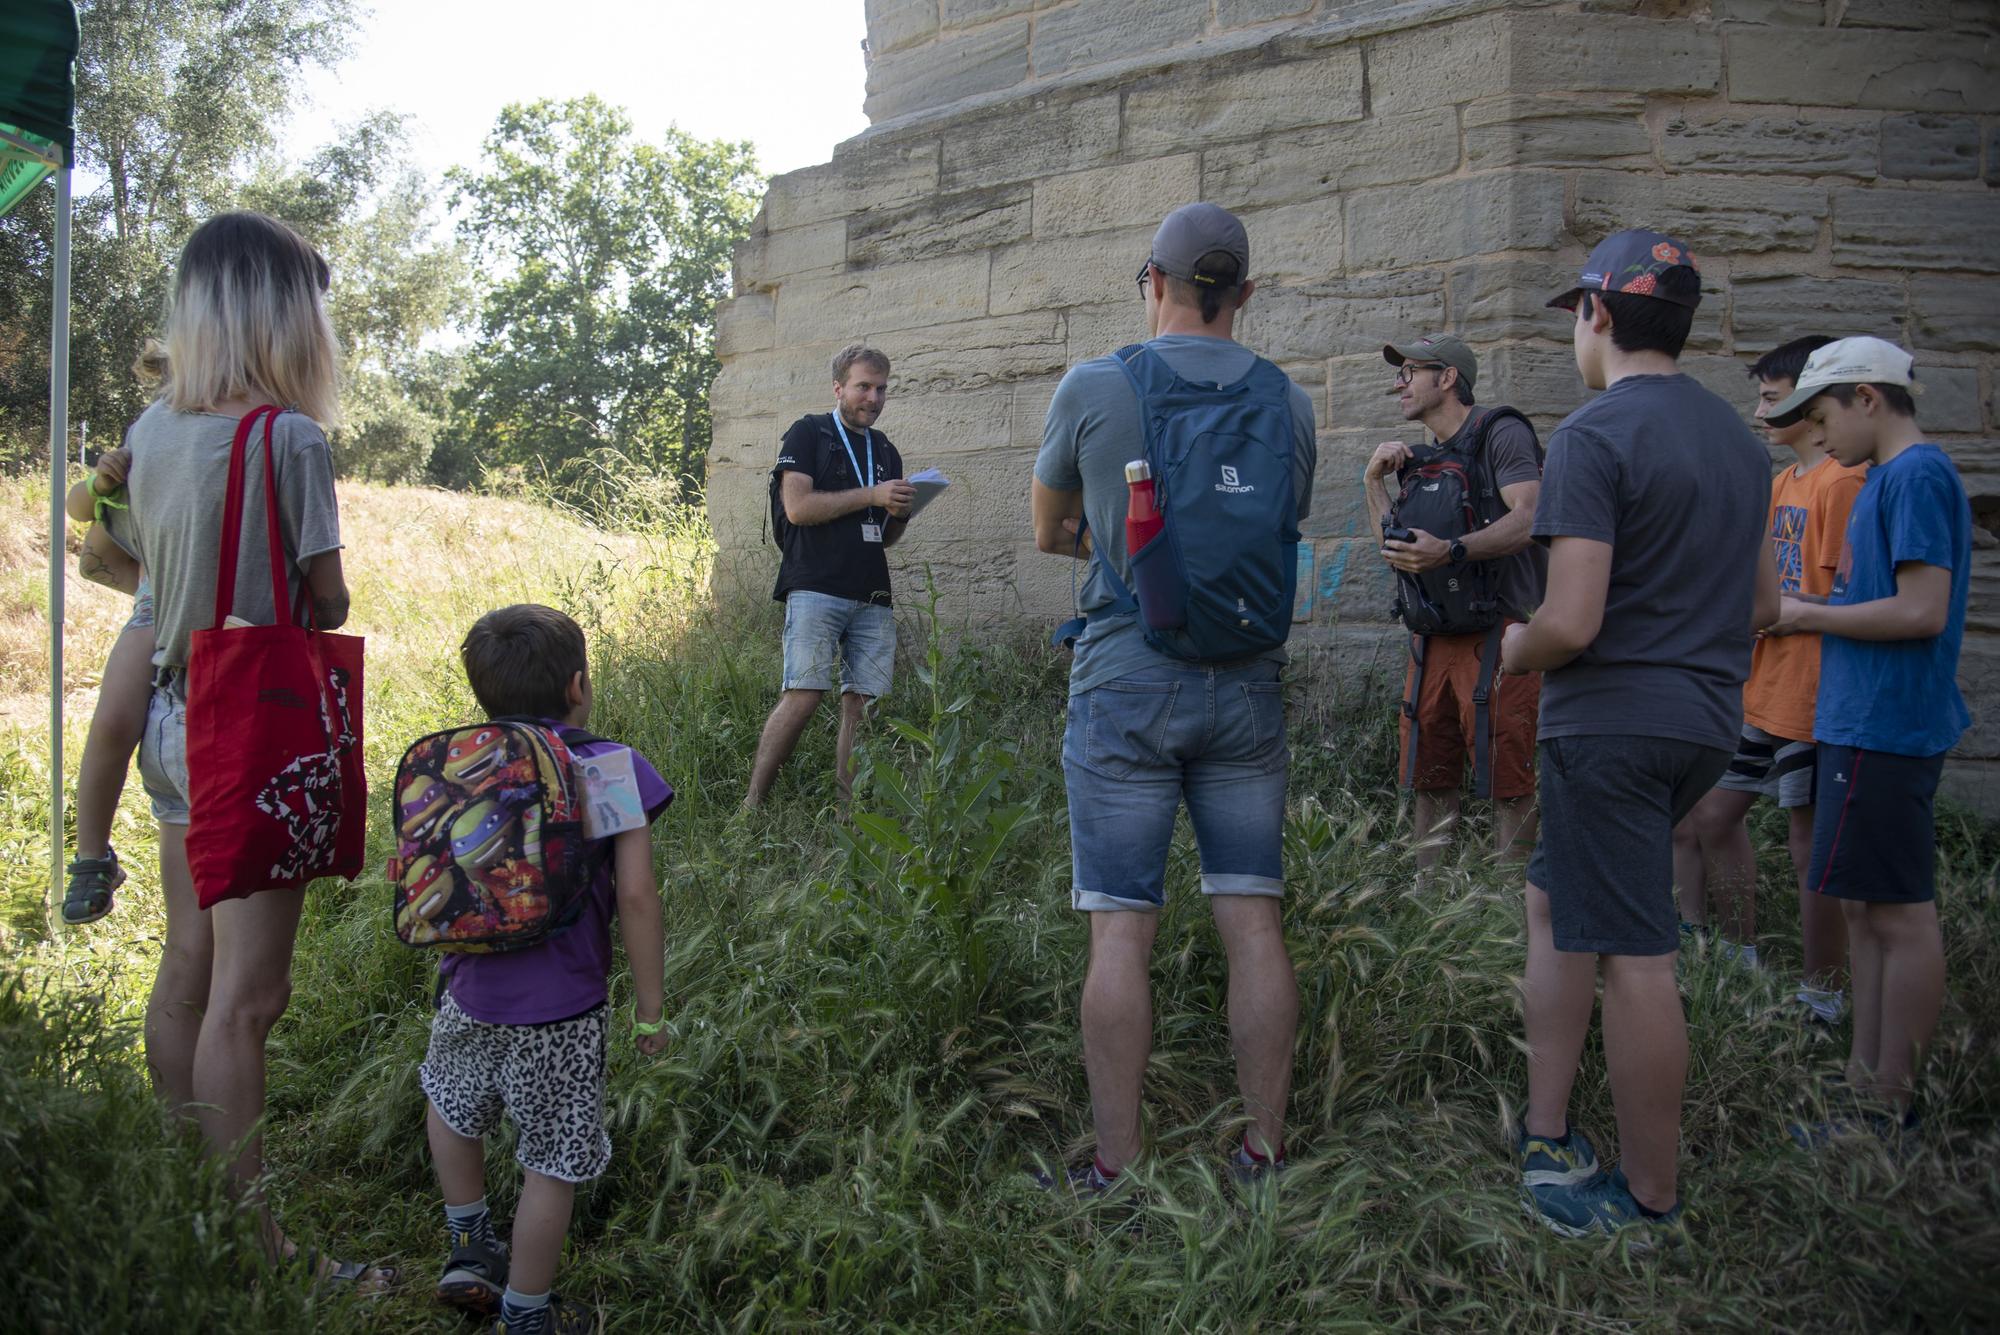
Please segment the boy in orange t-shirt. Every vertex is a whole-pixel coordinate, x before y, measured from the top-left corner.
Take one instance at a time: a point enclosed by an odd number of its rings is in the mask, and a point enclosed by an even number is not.
[[[1723,953],[1755,966],[1758,959],[1754,940],[1756,871],[1746,818],[1758,795],[1770,797],[1789,813],[1789,851],[1799,884],[1804,978],[1796,998],[1821,1020],[1835,1022],[1842,1011],[1846,937],[1838,904],[1805,891],[1813,832],[1814,718],[1821,646],[1817,635],[1759,638],[1744,692],[1744,727],[1737,754],[1723,777],[1675,830],[1675,871],[1686,929],[1717,923]],[[1830,592],[1851,508],[1864,480],[1865,468],[1846,468],[1825,454],[1820,431],[1803,419],[1788,428],[1764,427],[1771,444],[1793,450],[1797,462],[1774,476],[1769,524],[1783,592],[1823,598]],[[1772,349],[1749,370],[1759,387],[1757,420],[1791,393],[1809,355],[1830,339],[1811,335]]]

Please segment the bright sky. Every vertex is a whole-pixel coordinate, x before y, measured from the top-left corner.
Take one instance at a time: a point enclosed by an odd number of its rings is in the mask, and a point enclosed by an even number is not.
[[[702,139],[751,140],[761,169],[771,175],[828,161],[835,144],[864,130],[864,0],[571,0],[553,5],[522,0],[375,0],[350,56],[336,71],[309,76],[284,144],[290,156],[303,156],[372,109],[387,108],[411,114],[412,153],[433,178],[452,165],[475,165],[485,136],[504,102],[596,95],[629,111],[640,137],[656,141],[670,123]]]

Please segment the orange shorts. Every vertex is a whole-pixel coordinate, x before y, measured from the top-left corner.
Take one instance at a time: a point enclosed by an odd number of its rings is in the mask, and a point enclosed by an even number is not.
[[[1462,787],[1474,756],[1475,710],[1473,698],[1480,672],[1480,654],[1488,636],[1479,633],[1455,636],[1433,636],[1424,641],[1426,661],[1418,704],[1417,762],[1412,787],[1422,792]],[[1532,795],[1535,791],[1534,760],[1541,675],[1505,676],[1496,665],[1487,709],[1491,736],[1492,798],[1508,800]],[[1400,721],[1399,785],[1409,768],[1410,722],[1406,715]],[[1407,700],[1416,664],[1412,660],[1406,673],[1403,698]]]

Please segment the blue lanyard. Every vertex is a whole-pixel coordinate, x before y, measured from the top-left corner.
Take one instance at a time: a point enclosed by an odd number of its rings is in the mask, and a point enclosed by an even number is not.
[[[875,470],[872,437],[872,431],[863,427],[866,444],[868,473],[864,476],[847,434],[837,407],[831,415],[855,475],[861,487],[867,489],[875,483]]]

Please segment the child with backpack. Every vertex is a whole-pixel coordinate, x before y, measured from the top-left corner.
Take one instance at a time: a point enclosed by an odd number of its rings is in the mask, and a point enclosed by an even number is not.
[[[1853,999],[1853,1032],[1846,1087],[1865,1102],[1862,1119],[1793,1127],[1793,1138],[1810,1147],[1852,1128],[1888,1134],[1914,1126],[1914,1077],[1935,1029],[1943,1000],[1945,963],[1936,908],[1934,800],[1945,756],[1971,722],[1956,680],[1967,610],[1972,518],[1967,494],[1949,455],[1924,439],[1915,419],[1913,362],[1909,352],[1876,337],[1854,337],[1830,344],[1811,355],[1794,391],[1766,417],[1779,427],[1804,418],[1824,431],[1827,451],[1842,465],[1872,464],[1851,513],[1839,569],[1826,600],[1786,596],[1772,634],[1813,633],[1821,636],[1819,692],[1814,724],[1818,774],[1809,889],[1840,902],[1848,929]]]
[[[553,1294],[552,1284],[578,1184],[603,1173],[612,1149],[602,1120],[610,1014],[611,918],[618,919],[636,995],[630,1025],[642,1054],[665,1050],[662,916],[652,863],[650,825],[672,801],[672,789],[638,752],[583,731],[592,703],[583,631],[569,616],[543,605],[517,605],[490,612],[475,624],[460,647],[468,681],[491,722],[423,738],[407,752],[395,783],[400,853],[391,865],[399,934],[407,943],[442,948],[441,996],[421,1074],[428,1138],[443,1195],[449,1255],[435,1291],[440,1300],[496,1319],[502,1335],[594,1331],[598,1316],[588,1305]],[[524,1180],[509,1245],[499,1241],[484,1193],[484,1139],[505,1112],[514,1120]]]

